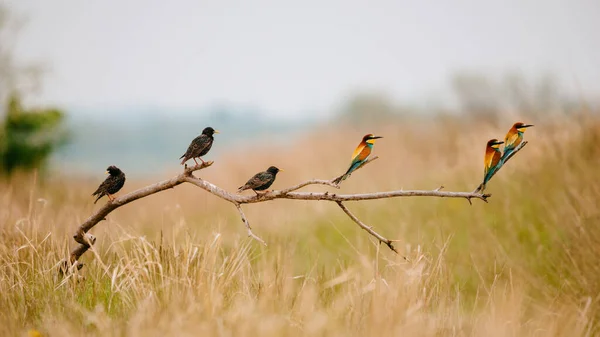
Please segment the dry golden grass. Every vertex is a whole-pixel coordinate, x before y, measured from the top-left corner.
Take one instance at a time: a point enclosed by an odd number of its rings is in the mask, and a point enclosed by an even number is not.
[[[93,250],[82,257],[86,266],[78,275],[65,280],[57,279],[56,265],[74,246],[71,233],[95,208],[89,195],[99,181],[72,181],[59,177],[39,182],[31,176],[21,176],[0,184],[0,336],[19,336],[34,328],[46,336],[390,336],[589,336],[599,333],[600,253],[600,121],[588,117],[550,122],[536,121],[525,137],[531,143],[500,172],[487,187],[492,196],[489,204],[475,201],[472,207],[464,200],[424,198],[410,198],[348,203],[348,208],[387,237],[401,239],[398,246],[410,262],[377,245],[332,203],[280,200],[243,207],[255,231],[270,244],[266,248],[247,238],[236,210],[229,204],[192,186],[180,186],[120,208],[91,231],[99,238]],[[483,146],[489,138],[502,137],[510,125],[501,128],[450,121],[373,126],[368,130],[324,128],[284,146],[266,146],[224,155],[210,168],[199,173],[201,177],[232,191],[254,173],[272,164],[284,168],[273,188],[279,188],[311,178],[332,178],[345,170],[351,151],[364,133],[371,132],[385,136],[374,148],[380,159],[359,171],[343,184],[342,192],[406,189],[433,189],[443,184],[447,190],[471,191],[480,183]],[[123,193],[148,184],[129,175]],[[160,174],[164,179],[180,170],[175,159],[173,171]]]

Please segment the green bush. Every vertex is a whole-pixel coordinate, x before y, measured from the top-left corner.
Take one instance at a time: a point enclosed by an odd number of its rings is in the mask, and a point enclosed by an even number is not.
[[[8,101],[6,108],[5,116],[0,129],[0,172],[8,176],[17,170],[43,169],[46,165],[49,157],[57,148],[66,142],[66,133],[63,129],[64,113],[56,109],[33,109],[29,110],[23,109],[19,95],[12,95]]]

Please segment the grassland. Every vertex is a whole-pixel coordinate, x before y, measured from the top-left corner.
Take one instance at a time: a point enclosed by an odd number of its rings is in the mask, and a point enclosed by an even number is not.
[[[43,179],[25,174],[0,183],[0,336],[19,336],[34,328],[47,336],[524,336],[590,336],[599,334],[600,311],[600,121],[590,117],[572,117],[550,121],[532,121],[537,125],[525,134],[530,143],[489,183],[490,204],[475,200],[472,206],[460,199],[405,198],[349,203],[349,208],[383,235],[400,240],[397,245],[409,261],[379,246],[332,203],[281,200],[244,207],[256,233],[270,244],[266,248],[247,238],[236,210],[231,205],[192,186],[180,186],[120,208],[91,231],[99,238],[93,250],[84,255],[85,269],[65,281],[57,277],[56,264],[73,248],[72,231],[95,209],[90,194],[99,181],[58,177]],[[471,191],[481,182],[483,145],[489,138],[502,137],[510,125],[498,127],[449,120],[430,123],[383,124],[367,130],[385,136],[374,148],[380,159],[354,174],[342,187],[343,193],[397,189],[432,189],[444,184],[446,190]],[[273,164],[284,168],[273,188],[280,188],[311,178],[331,178],[341,173],[357,140],[367,131],[348,127],[341,131],[324,128],[284,146],[266,145],[225,154],[210,168],[200,172],[201,177],[232,191],[252,174]],[[129,176],[123,193],[148,184]],[[159,180],[175,174],[179,168],[175,159],[172,172],[158,172]]]

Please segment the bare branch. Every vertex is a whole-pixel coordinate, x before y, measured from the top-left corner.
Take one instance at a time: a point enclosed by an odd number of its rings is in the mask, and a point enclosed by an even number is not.
[[[393,245],[393,241],[386,238],[381,235],[373,230],[372,227],[368,226],[363,223],[352,213],[348,209],[341,201],[337,201],[337,203],[342,210],[357,224],[363,229],[376,238],[382,243],[384,243],[393,251],[398,254],[399,254]]]
[[[326,192],[286,192],[286,190],[278,190],[262,193],[259,195],[245,195],[233,194],[222,189],[211,183],[204,180],[191,177],[186,177],[185,181],[195,185],[227,201],[241,204],[262,202],[277,199],[312,200],[339,201],[353,201],[370,200],[399,197],[409,197],[424,196],[431,197],[479,199],[485,201],[492,195],[470,192],[448,192],[437,190],[402,190],[356,194],[338,194]]]
[[[113,202],[109,201],[102,207],[93,214],[82,224],[78,228],[73,237],[75,241],[82,244],[73,250],[70,255],[70,262],[73,263],[78,260],[80,256],[84,254],[89,248],[87,241],[84,236],[87,232],[114,210],[120,207],[136,200],[147,196],[176,186],[184,182],[186,177],[192,177],[193,172],[210,166],[214,163],[211,161],[190,167],[185,166],[183,173],[175,177],[137,190],[117,198]],[[89,242],[95,243],[95,238]]]
[[[205,163],[190,167],[185,167],[184,172],[170,179],[144,187],[117,198],[113,201],[109,201],[81,224],[73,237],[80,245],[71,251],[69,260],[71,267],[77,263],[79,259],[94,243],[96,238],[86,233],[93,228],[99,222],[106,219],[106,216],[116,209],[129,203],[152,194],[172,188],[183,183],[190,183],[214,195],[235,205],[247,229],[249,236],[265,245],[265,241],[253,233],[250,225],[241,207],[242,204],[258,203],[278,199],[309,200],[322,200],[335,202],[360,226],[395,251],[392,245],[393,240],[386,239],[358,220],[342,203],[348,201],[374,200],[386,198],[423,196],[430,197],[455,198],[466,198],[470,203],[472,199],[479,199],[485,201],[492,195],[470,192],[449,192],[441,191],[442,187],[430,191],[416,190],[403,190],[356,194],[339,194],[327,192],[294,192],[302,187],[319,184],[337,188],[340,188],[330,180],[323,180],[313,179],[283,190],[266,192],[259,195],[244,195],[231,193],[205,180],[194,176],[193,172],[211,166],[214,162],[205,162]],[[374,157],[362,164],[359,168],[378,158]]]
[[[267,246],[266,242],[252,232],[251,227],[242,209],[241,208],[240,204],[236,203],[235,204],[235,205],[237,209],[241,216],[241,218],[247,229],[248,235],[250,237],[258,241],[264,245]]]
[[[316,185],[320,184],[321,185],[325,185],[339,189],[339,185],[332,183],[332,180],[325,180],[313,179],[315,180],[310,180],[297,185],[280,191],[285,194],[290,192],[295,191],[303,187],[310,185]]]

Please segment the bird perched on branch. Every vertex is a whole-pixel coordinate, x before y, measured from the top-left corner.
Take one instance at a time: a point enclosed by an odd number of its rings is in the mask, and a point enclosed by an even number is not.
[[[91,196],[98,196],[94,203],[95,204],[99,199],[105,195],[112,201],[114,198],[112,195],[116,193],[124,186],[125,180],[125,174],[117,167],[113,165],[108,167],[106,173],[110,175],[101,183],[96,191]]]
[[[238,193],[248,189],[252,189],[257,195],[260,194],[256,191],[262,191],[268,189],[272,185],[275,180],[277,173],[284,170],[278,168],[274,166],[270,166],[266,171],[260,172],[258,173],[248,180],[246,184],[238,188]]]
[[[496,139],[492,139],[487,142],[486,147],[484,159],[484,178],[482,183],[475,191],[475,193],[479,192],[483,193],[485,189],[487,183],[499,168],[501,165],[501,161],[502,153],[498,147],[505,142]]]
[[[506,135],[505,139],[504,152],[502,156],[502,160],[506,159],[512,153],[513,153],[516,148],[522,143],[524,136],[523,136],[526,129],[535,125],[525,124],[521,122],[516,122],[511,128]]]
[[[376,139],[383,138],[379,136],[375,136],[372,134],[366,134],[363,138],[352,154],[352,160],[350,166],[344,175],[338,178],[333,181],[334,184],[338,184],[342,181],[348,178],[351,174],[354,171],[364,163],[368,158],[371,152]]]
[[[211,148],[213,143],[214,139],[213,135],[220,132],[217,130],[215,130],[211,127],[207,127],[203,130],[201,135],[192,140],[187,150],[180,158],[181,159],[183,158],[181,165],[183,165],[187,160],[192,159],[195,161],[196,165],[199,165],[195,158],[199,158],[204,165],[204,162],[201,157],[207,154]]]

